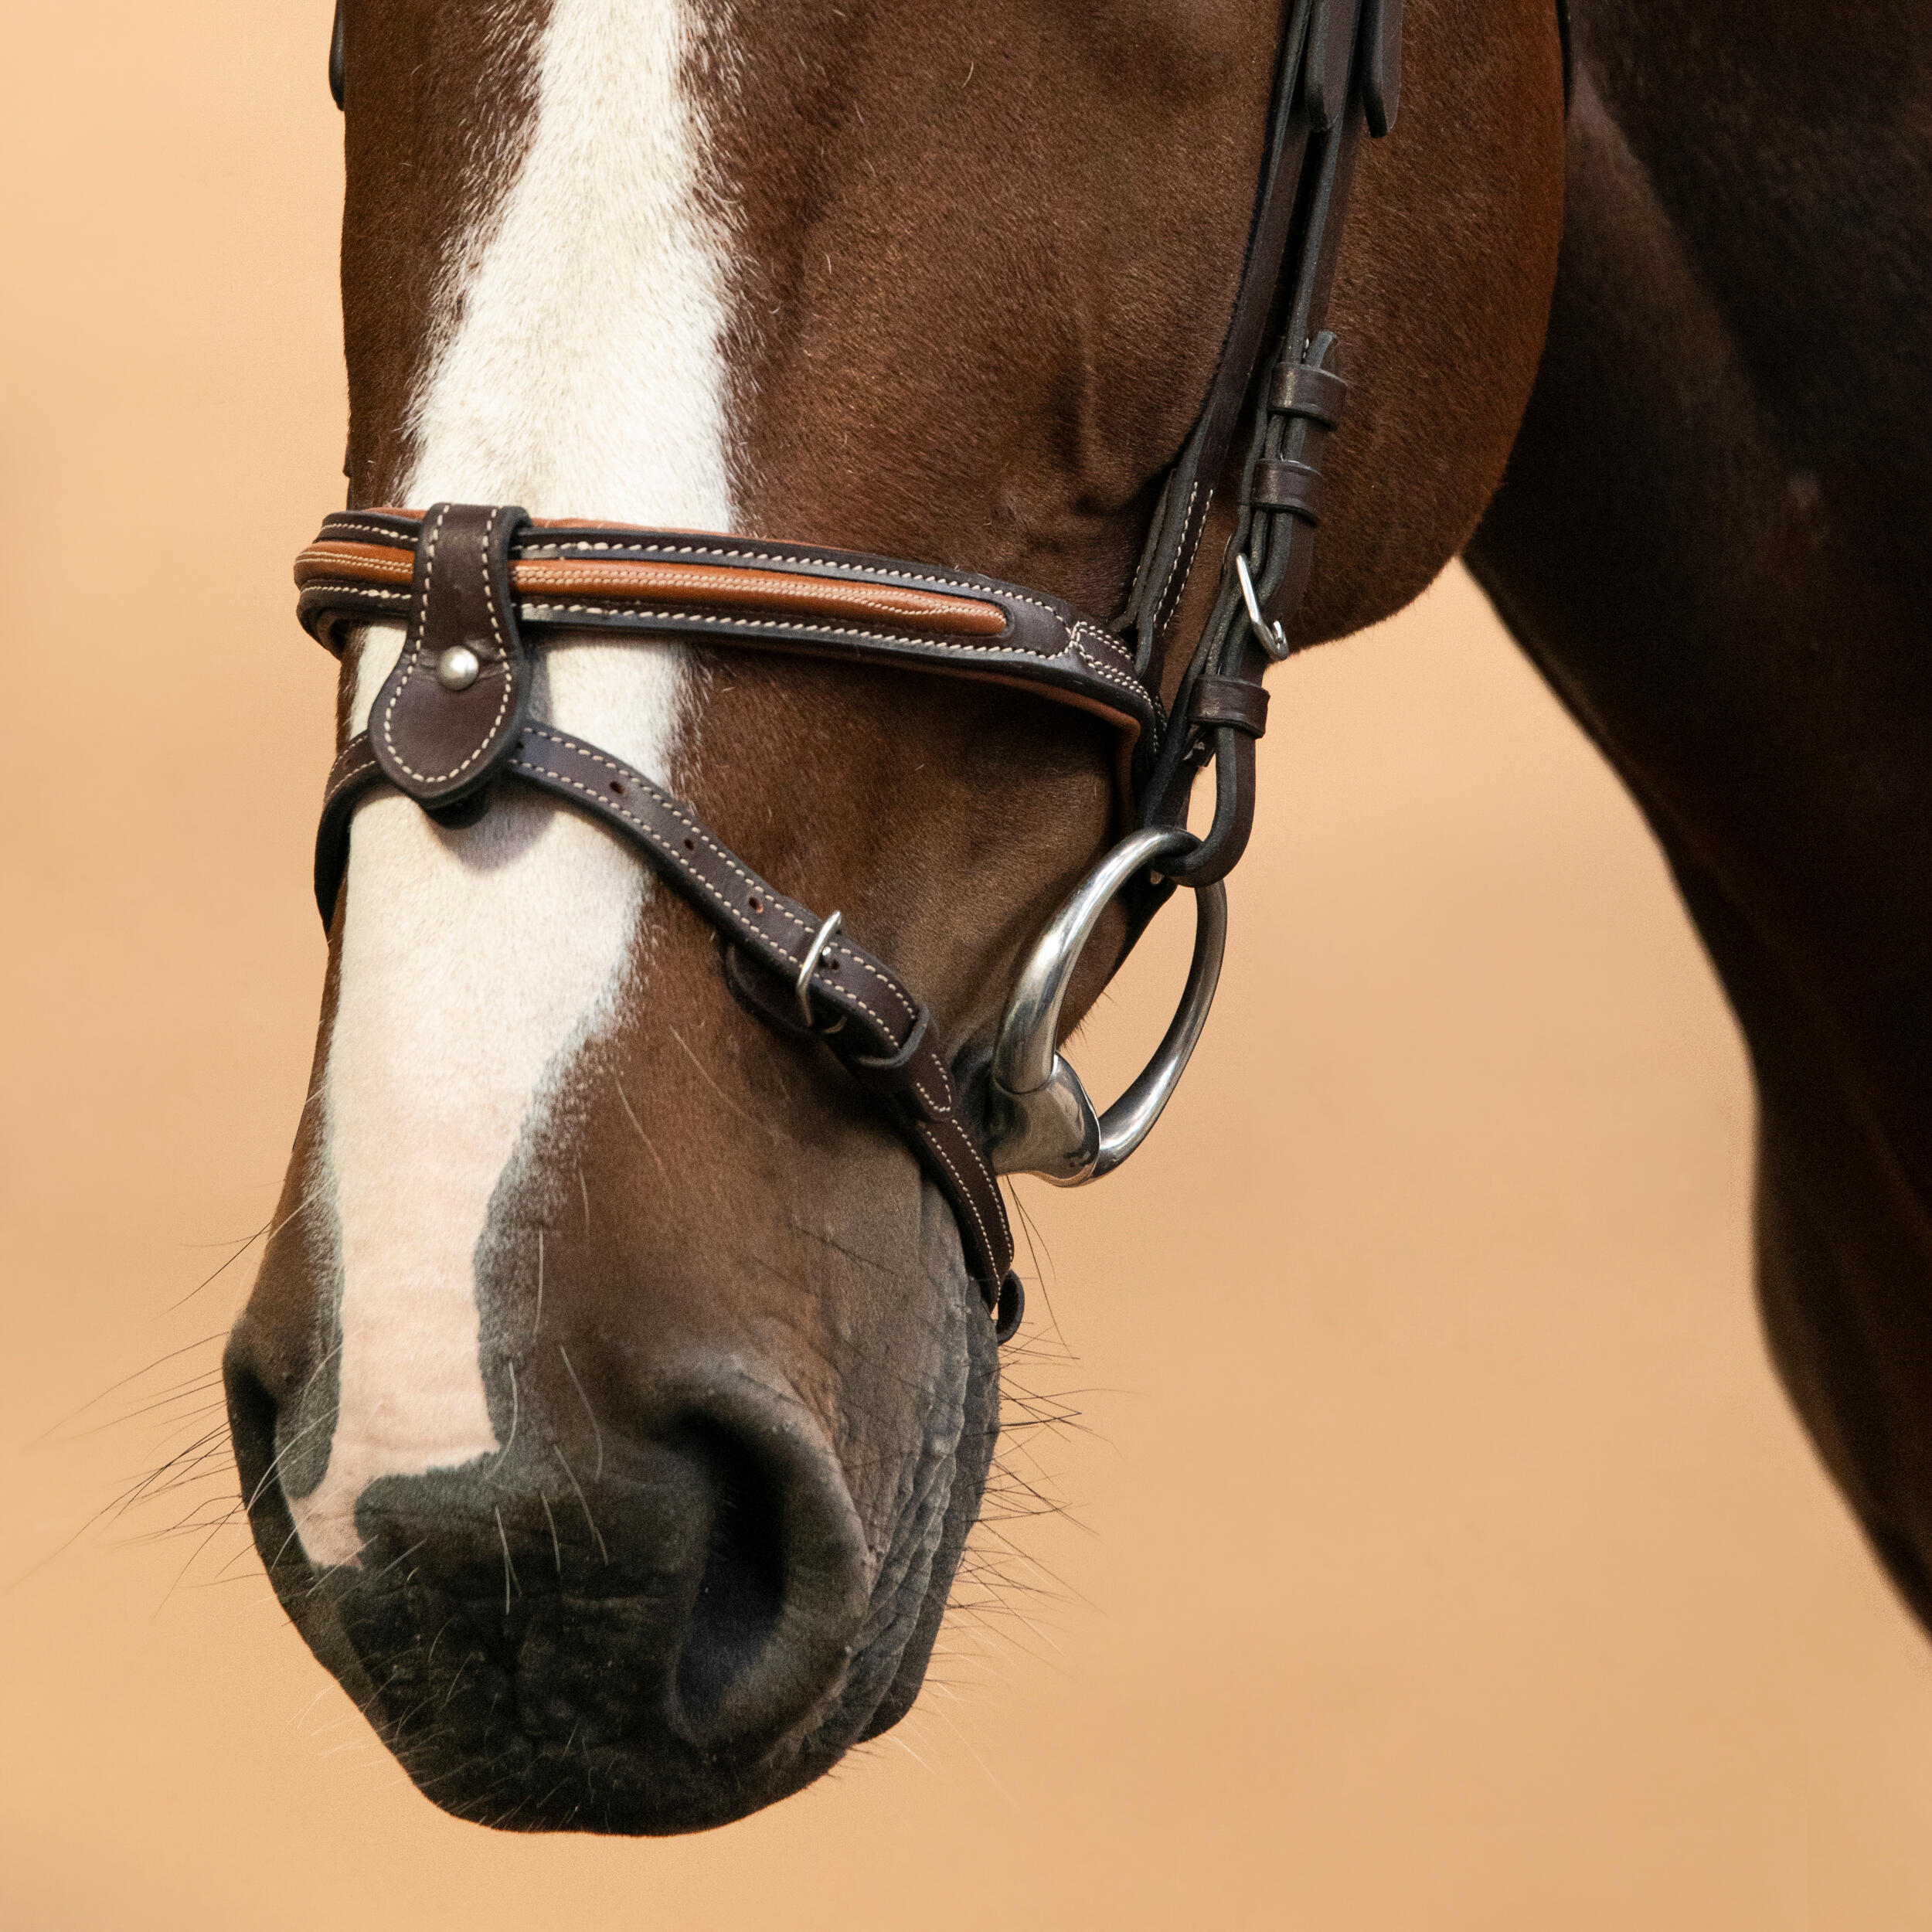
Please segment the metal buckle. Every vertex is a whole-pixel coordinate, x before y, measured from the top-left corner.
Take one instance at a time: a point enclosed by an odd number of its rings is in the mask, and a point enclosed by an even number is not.
[[[1245,552],[1236,551],[1234,566],[1250,623],[1264,653],[1274,662],[1284,662],[1290,654],[1290,647],[1281,624],[1267,618],[1261,607]]]
[[[1185,829],[1156,828],[1138,832],[1114,848],[1085,879],[1043,932],[1018,979],[995,1043],[991,1070],[989,1162],[996,1173],[1035,1173],[1060,1185],[1076,1185],[1098,1179],[1119,1166],[1142,1142],[1172,1095],[1207,1019],[1223,960],[1226,926],[1225,889],[1219,882],[1196,891],[1197,930],[1189,976],[1179,1009],[1151,1061],[1122,1096],[1103,1114],[1097,1114],[1077,1076],[1056,1051],[1060,1010],[1075,965],[1103,910],[1129,880],[1163,856],[1186,849],[1196,842]]]
[[[794,994],[802,1022],[808,1029],[817,1029],[810,998],[810,981],[828,940],[841,929],[842,913],[835,910],[818,929],[807,950],[794,981]]]

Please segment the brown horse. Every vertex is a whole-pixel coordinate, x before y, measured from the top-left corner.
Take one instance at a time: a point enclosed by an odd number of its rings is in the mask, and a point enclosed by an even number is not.
[[[1747,1036],[1760,1097],[1759,1280],[1772,1353],[1802,1417],[1905,1601],[1932,1628],[1932,682],[1925,651],[1932,595],[1932,12],[1904,0],[1832,13],[1786,0],[1590,1],[1575,9],[1577,60],[1563,257],[1546,359],[1508,476],[1469,556],[1510,627],[1629,785],[1662,844]]]
[[[504,786],[480,820],[434,819],[393,791],[360,803],[335,921],[313,1090],[289,1172],[281,1226],[228,1354],[230,1414],[257,1540],[289,1613],[429,1795],[460,1815],[512,1827],[660,1832],[718,1824],[797,1789],[910,1706],[981,1494],[997,1425],[997,1355],[953,1216],[905,1147],[811,1042],[774,1032],[728,996],[711,934],[599,825],[531,790]],[[998,574],[1103,616],[1124,602],[1162,485],[1209,389],[1247,245],[1285,15],[1277,0],[1012,0],[705,8],[693,0],[515,0],[495,10],[348,0],[341,35],[349,161],[344,272],[352,504],[520,503],[532,513],[816,544]],[[1114,830],[1114,739],[1104,724],[1000,685],[583,632],[543,658],[533,713],[673,787],[750,866],[844,923],[927,1001],[949,1063],[983,1056],[1028,944]],[[1298,645],[1358,631],[1407,602],[1464,546],[1496,490],[1535,380],[1556,267],[1563,190],[1563,63],[1552,0],[1412,0],[1400,128],[1362,151],[1329,309],[1352,390]],[[341,728],[362,730],[403,642],[396,625],[368,624],[346,652]],[[1066,1005],[1077,1021],[1126,941],[1116,914]],[[1499,509],[1483,554],[1499,585],[1519,573]],[[1202,570],[1175,631],[1189,636],[1216,588]],[[1601,138],[1594,90],[1577,139]],[[1185,654],[1155,667],[1171,697]]]

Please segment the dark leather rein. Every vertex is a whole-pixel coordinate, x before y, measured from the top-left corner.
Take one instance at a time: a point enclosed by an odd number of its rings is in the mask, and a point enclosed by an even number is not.
[[[1357,146],[1394,124],[1400,81],[1402,0],[1292,0],[1287,12],[1250,246],[1221,359],[1199,419],[1168,478],[1126,612],[1103,627],[1047,595],[974,574],[799,545],[534,519],[518,507],[453,505],[332,515],[295,566],[301,623],[338,655],[351,630],[375,622],[406,624],[401,657],[330,774],[318,838],[315,883],[325,924],[335,918],[355,804],[383,784],[406,794],[443,823],[473,822],[503,779],[544,790],[611,827],[718,930],[732,992],[777,1031],[821,1040],[905,1138],[958,1219],[967,1260],[1004,1342],[1018,1326],[1023,1301],[996,1172],[1030,1171],[1071,1183],[1107,1172],[1139,1144],[1178,1079],[1206,1018],[1220,961],[1224,879],[1248,842],[1268,665],[1285,657],[1324,504],[1321,455],[1346,398],[1335,336],[1323,328]],[[802,654],[993,680],[1091,712],[1117,728],[1125,840],[1104,859],[1041,940],[1015,988],[995,1054],[985,1122],[969,1117],[927,1009],[880,959],[755,874],[648,775],[529,715],[533,650],[555,631],[685,637],[713,647]],[[1080,946],[1109,897],[1129,892],[1137,930],[1177,883],[1196,889],[1201,920],[1187,996],[1155,1061],[1118,1105],[1099,1116],[1055,1049],[1060,999]],[[1238,478],[1238,515],[1212,613],[1167,714],[1155,681],[1218,487]],[[1184,828],[1193,778],[1214,765],[1217,810],[1203,838]],[[338,104],[343,97],[340,8],[330,70]]]

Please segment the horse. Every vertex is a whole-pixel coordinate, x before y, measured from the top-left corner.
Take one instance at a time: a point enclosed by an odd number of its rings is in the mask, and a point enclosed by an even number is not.
[[[776,0],[751,13],[676,0],[507,0],[482,20],[448,5],[344,0],[331,58],[347,143],[342,266],[350,503],[298,565],[304,623],[342,653],[339,760],[318,860],[329,951],[314,1073],[271,1241],[224,1362],[232,1434],[256,1543],[287,1612],[426,1794],[456,1815],[502,1828],[662,1834],[722,1825],[803,1787],[912,1706],[982,1494],[998,1425],[998,1342],[1021,1314],[998,1195],[978,1171],[1003,1149],[1076,1180],[1131,1150],[1053,1053],[1177,883],[1206,909],[1246,834],[1267,663],[1392,614],[1466,549],[1491,594],[1648,804],[1720,961],[1746,955],[1683,831],[1722,815],[1669,779],[1709,743],[1621,651],[1617,534],[1664,516],[1651,437],[1689,430],[1611,406],[1697,317],[1655,272],[1682,243],[1621,129],[1647,106],[1653,141],[1682,132],[1621,49],[1716,30],[1546,0],[1498,0],[1478,18],[1444,0],[1107,0],[1086,7]],[[1702,567],[1686,522],[1645,549],[1665,602]],[[1022,990],[1040,1086],[1001,1083]],[[1838,1116],[1791,1107],[1767,1175]],[[1806,1298],[1790,1291],[1781,1358],[1808,1362]],[[1185,830],[1192,778],[1215,767],[1215,825]],[[1035,624],[1077,676],[1005,641]],[[1811,1422],[1870,1392],[1818,1380]],[[1798,1271],[1807,1251],[1789,1208],[1769,1216]],[[1123,821],[1156,792],[1165,815],[1128,841]]]
[[[1503,484],[1467,553],[1472,569],[1532,662],[1619,773],[1654,832],[1745,1036],[1759,1102],[1755,1238],[1759,1301],[1774,1363],[1815,1444],[1904,1604],[1932,1630],[1932,1117],[1927,1110],[1932,917],[1923,883],[1932,855],[1932,714],[1920,650],[1932,595],[1932,19],[1907,4],[1884,4],[1828,23],[1806,7],[1709,0],[1676,11],[1640,0],[1590,0],[1573,10],[1577,59],[1562,257],[1544,361]]]

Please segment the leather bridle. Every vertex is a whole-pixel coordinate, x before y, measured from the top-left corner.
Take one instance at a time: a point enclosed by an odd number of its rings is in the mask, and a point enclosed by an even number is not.
[[[1139,1145],[1177,1083],[1208,1015],[1224,947],[1225,878],[1248,842],[1268,665],[1286,657],[1323,509],[1322,451],[1346,399],[1336,337],[1323,327],[1359,140],[1393,127],[1400,85],[1402,0],[1288,0],[1250,241],[1220,361],[1199,419],[1166,481],[1126,611],[1110,625],[1095,624],[1052,597],[972,573],[802,545],[532,519],[520,508],[450,504],[332,515],[295,564],[301,624],[338,655],[353,628],[403,621],[402,655],[329,776],[317,842],[315,893],[325,926],[335,919],[355,806],[378,786],[394,787],[444,824],[473,822],[505,780],[546,791],[611,827],[719,931],[726,981],[742,1004],[781,1032],[820,1040],[901,1131],[957,1216],[967,1260],[1004,1342],[1024,1305],[997,1174],[1027,1171],[1068,1185],[1108,1172]],[[1009,1001],[989,1071],[982,1124],[971,1118],[926,1009],[888,968],[840,928],[770,886],[647,774],[529,715],[534,651],[553,631],[683,637],[716,648],[796,653],[1000,682],[1100,716],[1117,732],[1124,839],[1100,862],[1036,944]],[[1196,893],[1197,941],[1182,1005],[1149,1066],[1114,1107],[1098,1114],[1056,1048],[1060,1007],[1081,948],[1107,903],[1125,893],[1136,933],[1178,883]],[[1217,490],[1233,476],[1238,506],[1213,607],[1168,710],[1156,682]],[[1216,811],[1202,837],[1185,828],[1192,781],[1208,764],[1216,770]],[[340,0],[329,66],[338,105],[344,95]]]

